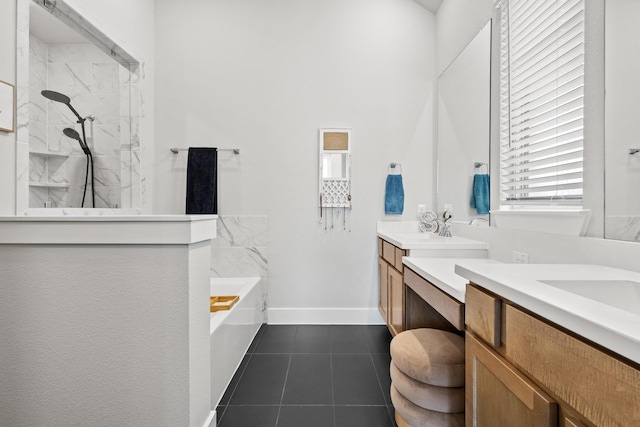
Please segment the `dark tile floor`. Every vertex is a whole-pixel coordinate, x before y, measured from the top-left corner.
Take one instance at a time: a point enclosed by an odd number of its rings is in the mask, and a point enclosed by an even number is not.
[[[386,326],[372,325],[263,325],[243,360],[217,409],[218,426],[227,427],[395,427],[394,414],[389,395],[390,382],[389,373],[390,354],[389,345],[391,338]]]

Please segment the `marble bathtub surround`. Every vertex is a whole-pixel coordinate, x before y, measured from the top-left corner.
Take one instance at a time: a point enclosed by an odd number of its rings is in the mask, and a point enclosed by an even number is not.
[[[266,247],[267,243],[268,221],[267,216],[230,216],[224,215],[219,217],[218,224],[218,234],[216,240],[211,242],[213,246],[221,246],[225,247],[236,246],[244,247],[245,246],[253,246]]]
[[[268,253],[268,217],[264,215],[258,216],[243,216],[219,215],[217,223],[217,237],[211,241],[211,277],[217,278],[244,277],[261,277],[260,285],[262,289],[262,309],[265,323],[267,319],[268,276],[269,272]]]
[[[267,240],[268,222],[267,216],[233,216],[219,215],[217,225],[217,238],[212,240],[212,277],[255,277],[268,278],[268,271]]]

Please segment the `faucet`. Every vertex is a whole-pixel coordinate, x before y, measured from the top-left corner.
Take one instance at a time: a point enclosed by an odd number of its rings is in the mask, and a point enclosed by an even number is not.
[[[450,225],[446,222],[448,221],[452,218],[452,214],[450,212],[446,211],[445,211],[442,216],[443,219],[438,221],[440,228],[439,236],[444,237],[452,237]]]
[[[452,237],[451,231],[450,228],[451,228],[449,224],[448,224],[443,220],[444,221],[439,221],[440,225],[440,229],[439,236],[444,237]]]
[[[488,222],[487,218],[477,217],[470,220],[469,225],[475,225],[480,222]]]

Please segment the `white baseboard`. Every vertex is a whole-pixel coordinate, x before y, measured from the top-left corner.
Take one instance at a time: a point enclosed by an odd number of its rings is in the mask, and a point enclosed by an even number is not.
[[[268,308],[268,324],[378,324],[383,325],[385,324],[377,308],[364,309],[360,308]]]

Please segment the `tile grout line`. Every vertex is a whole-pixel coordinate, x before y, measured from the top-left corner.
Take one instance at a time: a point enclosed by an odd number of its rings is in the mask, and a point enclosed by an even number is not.
[[[373,354],[369,352],[370,359],[373,365],[376,378],[378,382],[379,388],[382,394],[382,397],[384,402],[384,406],[386,407],[389,418],[391,422],[391,426],[393,423],[391,412],[388,403],[385,398],[384,391],[378,370],[377,370],[375,362],[373,359]]]
[[[283,403],[284,395],[286,387],[290,369],[292,360],[293,353],[293,349],[295,345],[295,340],[297,335],[298,329],[296,325],[296,330],[294,334],[292,346],[291,351],[292,351],[289,355],[289,360],[285,377],[281,394],[280,403],[278,406],[278,413],[276,419],[275,427],[278,425],[280,418],[281,411]],[[282,353],[285,354],[287,353]]]
[[[331,408],[332,412],[333,424],[334,427],[337,425],[335,402],[334,378],[333,360],[332,343],[331,329],[329,329],[329,356],[331,376],[331,387],[332,403]]]

